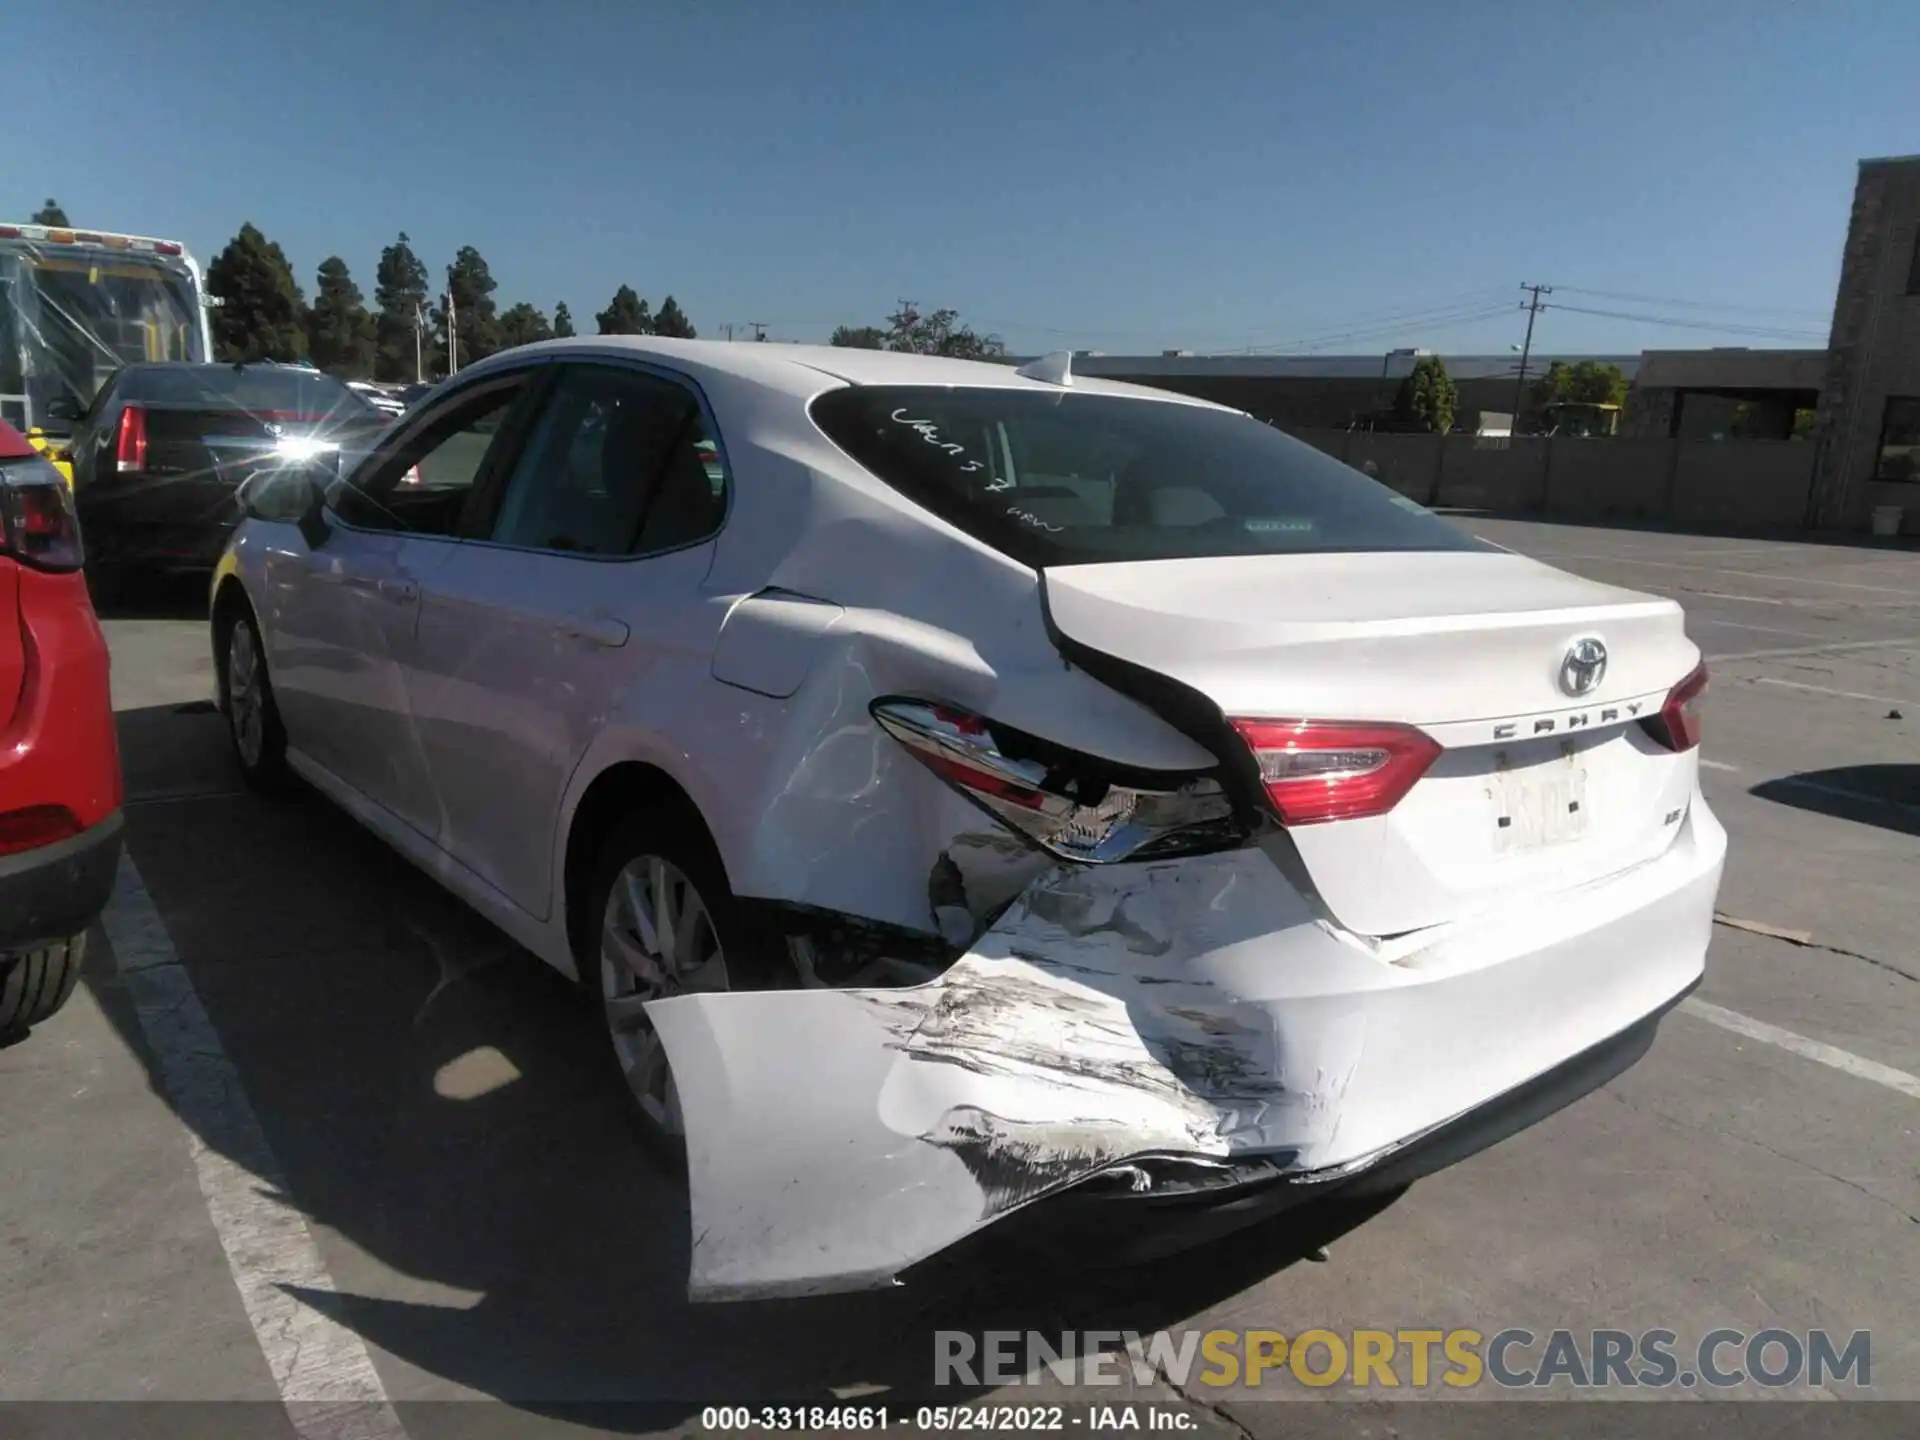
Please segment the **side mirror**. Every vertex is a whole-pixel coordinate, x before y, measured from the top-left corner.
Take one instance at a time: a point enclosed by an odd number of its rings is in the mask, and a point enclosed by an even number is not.
[[[57,397],[50,401],[45,409],[45,415],[49,419],[67,422],[76,422],[83,418],[87,408],[75,397],[69,394]]]
[[[236,497],[243,513],[250,518],[297,525],[310,548],[317,548],[325,542],[331,529],[325,514],[326,481],[309,470],[297,467],[256,473],[243,484]]]

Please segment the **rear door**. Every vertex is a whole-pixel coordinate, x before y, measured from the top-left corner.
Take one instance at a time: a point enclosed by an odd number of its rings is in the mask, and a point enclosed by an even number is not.
[[[528,372],[515,372],[461,388],[393,437],[328,493],[327,533],[311,545],[296,527],[286,526],[265,559],[266,589],[262,607],[276,695],[291,746],[431,839],[440,832],[441,812],[409,707],[405,672],[413,657],[422,587],[453,558],[481,477],[510,443],[513,416],[531,388]]]
[[[410,701],[442,816],[441,846],[535,917],[551,912],[553,846],[563,793],[592,740],[633,687],[658,687],[664,695],[706,682],[721,612],[700,594],[727,502],[726,481],[709,415],[692,384],[668,374],[612,364],[562,366],[510,473],[501,471],[475,538],[423,581],[421,628],[409,675]]]

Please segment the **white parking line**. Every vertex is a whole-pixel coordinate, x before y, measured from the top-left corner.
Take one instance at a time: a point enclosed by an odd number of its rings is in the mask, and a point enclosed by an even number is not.
[[[1802,682],[1795,682],[1771,677],[1756,677],[1755,683],[1764,684],[1858,700],[1897,705],[1920,703],[1882,695],[1844,690]]]
[[[1699,572],[1708,571],[1723,575],[1765,579],[1784,582],[1904,596],[1910,599],[1920,599],[1920,593],[1911,588],[1874,585],[1862,583],[1827,580],[1816,577],[1777,572],[1763,572],[1706,565],[1690,565],[1631,557],[1561,552],[1552,557],[1556,561],[1565,560],[1608,561],[1634,566]]]
[[[197,1177],[246,1313],[293,1426],[307,1440],[405,1440],[406,1434],[360,1337],[289,1293],[293,1289],[334,1293],[335,1286],[303,1217],[286,1202],[287,1186],[247,1097],[131,858],[124,856],[102,923],[167,1098],[185,1125]]]
[[[1881,640],[1846,642],[1800,647],[1770,649],[1709,655],[1707,659],[1714,663],[1726,663],[1750,660],[1822,655],[1832,653],[1875,649],[1920,647],[1920,637],[1899,637]]]
[[[1680,1010],[1726,1030],[1782,1049],[1890,1089],[1920,1101],[1920,1077],[1879,1063],[1742,1014],[1690,997],[1681,1003]]]
[[[1719,771],[1737,773],[1739,767],[1733,764],[1702,757],[1698,763],[1702,768]]]
[[[1920,806],[1860,791],[1794,776],[1778,778],[1771,783],[1781,787],[1801,789],[1920,818]]]

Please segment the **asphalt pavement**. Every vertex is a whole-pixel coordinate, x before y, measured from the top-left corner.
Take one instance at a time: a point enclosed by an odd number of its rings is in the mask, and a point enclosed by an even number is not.
[[[299,1403],[345,1394],[372,1402],[369,1436],[527,1434],[588,1428],[699,1431],[703,1402],[846,1401],[925,1393],[937,1330],[1381,1329],[1762,1331],[1872,1332],[1872,1398],[1920,1401],[1920,1089],[1920,884],[1920,554],[1864,547],[1726,539],[1534,523],[1469,521],[1488,538],[1600,580],[1678,597],[1711,664],[1703,784],[1732,841],[1707,981],[1636,1067],[1568,1110],[1415,1188],[1377,1214],[1328,1212],[1305,1226],[1274,1225],[1165,1265],[1120,1270],[988,1249],[916,1286],[869,1296],[703,1308],[684,1302],[688,1220],[681,1188],[633,1145],[596,1055],[600,1040],[567,986],[315,796],[270,803],[241,790],[217,714],[197,589],[107,621],[127,778],[132,888],[123,887],[69,1009],[0,1056],[0,1400],[253,1401],[231,1414],[315,1434]],[[1209,1391],[1151,1381],[1097,1398],[1157,1401],[1204,1433],[1438,1436],[1537,1431],[1534,1409],[1404,1402],[1418,1387]],[[1912,1434],[1920,1408],[1836,1406],[1861,1433]],[[1041,1392],[978,1387],[954,1399],[1031,1398]],[[656,1402],[646,1413],[584,1408],[629,1399]],[[1804,1434],[1816,1408],[1774,1407]]]

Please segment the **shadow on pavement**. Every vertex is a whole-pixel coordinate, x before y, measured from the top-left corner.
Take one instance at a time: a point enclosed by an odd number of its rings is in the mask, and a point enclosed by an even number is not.
[[[1920,835],[1920,764],[1870,764],[1807,772],[1754,785],[1750,792],[1757,797],[1801,809],[1911,835]]]
[[[203,620],[207,617],[210,580],[206,574],[163,575],[148,577],[101,577],[88,572],[89,591],[97,615],[102,619],[126,620],[131,619]]]
[[[314,794],[273,802],[236,790],[221,719],[199,707],[156,707],[120,715],[126,753],[161,757],[129,795],[129,848],[285,1173],[289,1201],[310,1219],[340,1292],[300,1295],[429,1380],[388,1385],[404,1399],[448,1395],[448,1382],[560,1419],[587,1405],[643,1402],[653,1428],[666,1401],[683,1420],[702,1402],[800,1401],[831,1404],[839,1391],[903,1401],[931,1393],[935,1329],[1147,1330],[1174,1325],[1281,1270],[1379,1212],[1388,1200],[1307,1209],[1167,1261],[1119,1269],[1088,1265],[1099,1237],[1041,1251],[1015,1227],[923,1267],[910,1287],[857,1296],[713,1306],[687,1304],[688,1218],[682,1185],[651,1166],[632,1136],[602,1052],[605,1041],[571,987]],[[153,1064],[104,945],[85,979],[134,1052]],[[955,1386],[938,1393],[944,1404],[968,1397]]]

